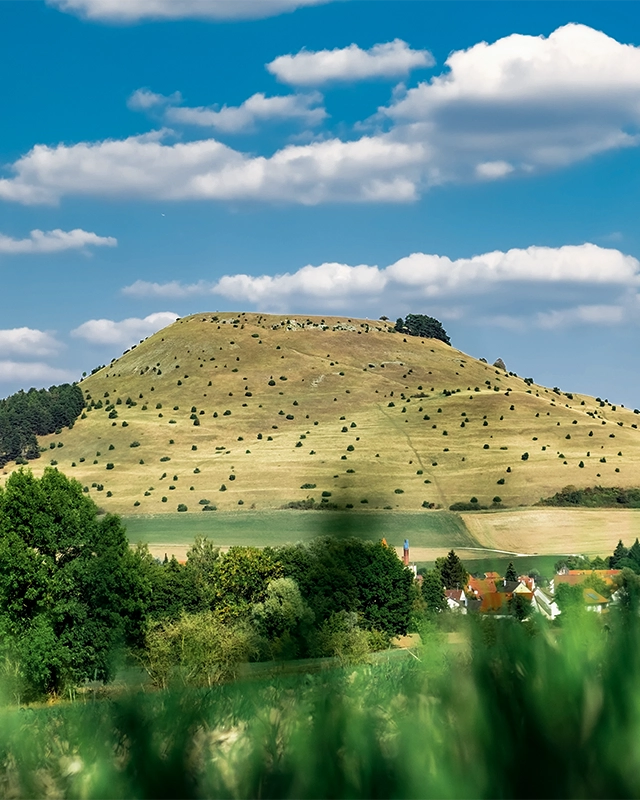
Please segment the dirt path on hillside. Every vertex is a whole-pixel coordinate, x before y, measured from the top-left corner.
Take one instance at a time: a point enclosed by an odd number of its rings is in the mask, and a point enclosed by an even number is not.
[[[383,406],[379,405],[379,409],[389,422],[406,440],[409,447],[414,454],[423,472],[427,471],[430,476],[431,481],[437,492],[439,497],[440,504],[443,508],[447,506],[446,501],[437,479],[431,468],[431,462],[426,468],[421,456],[414,446],[410,437],[391,415],[388,414]]]

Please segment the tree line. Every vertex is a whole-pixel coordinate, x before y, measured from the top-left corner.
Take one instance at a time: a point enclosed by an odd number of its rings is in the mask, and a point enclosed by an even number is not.
[[[40,457],[37,437],[53,433],[64,427],[72,427],[84,406],[82,390],[76,384],[64,384],[40,390],[33,388],[26,392],[22,390],[6,398],[0,400],[0,467],[11,461],[22,462]]]

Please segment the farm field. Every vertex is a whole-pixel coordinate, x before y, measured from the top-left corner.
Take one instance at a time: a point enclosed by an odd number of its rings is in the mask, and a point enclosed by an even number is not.
[[[620,538],[629,546],[640,534],[640,510],[619,509],[530,508],[487,513],[473,513],[461,515],[470,534],[484,547],[509,550],[525,554],[548,554],[563,553],[607,556],[612,553]]]
[[[567,486],[640,486],[640,416],[610,401],[572,393],[570,387],[548,388],[469,356],[441,341],[401,335],[388,322],[336,317],[287,317],[255,314],[204,314],[179,319],[81,382],[87,407],[73,427],[39,439],[44,453],[28,466],[38,475],[49,463],[78,480],[103,510],[126,515],[170,515],[186,505],[185,515],[199,527],[203,501],[224,512],[276,510],[291,502],[327,502],[346,508],[413,513],[430,504],[443,509],[476,496],[480,505],[529,506]],[[486,522],[481,534],[500,547]],[[1,484],[16,466],[12,461],[0,473]],[[506,548],[527,551],[524,545]]]
[[[213,512],[191,515],[183,513],[124,517],[127,533],[132,544],[140,542],[147,544],[152,554],[161,557],[166,553],[183,559],[196,536],[205,536],[218,547],[225,548],[237,545],[264,547],[284,545],[308,540],[321,535],[348,535],[373,539],[385,538],[389,545],[401,549],[405,538],[409,538],[413,560],[424,554],[424,558],[434,558],[454,547],[479,547],[478,543],[469,534],[459,515],[451,512],[393,513],[357,512],[346,514],[329,511],[317,512],[313,511],[275,510],[277,511]]]

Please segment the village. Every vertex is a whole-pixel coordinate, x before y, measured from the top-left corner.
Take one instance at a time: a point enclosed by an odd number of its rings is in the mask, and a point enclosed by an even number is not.
[[[487,615],[495,617],[516,617],[522,620],[529,618],[532,613],[538,613],[547,619],[554,620],[561,614],[563,606],[583,606],[585,610],[599,614],[607,614],[612,606],[621,601],[621,584],[622,568],[587,568],[573,569],[568,565],[576,558],[588,562],[584,557],[569,557],[568,563],[559,560],[554,576],[547,582],[534,570],[529,574],[518,574],[513,562],[509,562],[504,575],[494,571],[472,574],[468,573],[452,549],[446,559],[437,559],[435,572],[443,585],[442,608],[437,610],[448,610],[455,613]],[[409,540],[405,539],[402,551],[403,564],[412,571],[429,607],[429,593],[426,587],[427,571],[410,562]],[[446,562],[458,569],[456,577],[447,579]],[[620,554],[628,565],[628,553],[620,541],[619,547],[625,551]],[[615,553],[609,561],[617,559]],[[458,585],[453,586],[447,585],[454,582]]]

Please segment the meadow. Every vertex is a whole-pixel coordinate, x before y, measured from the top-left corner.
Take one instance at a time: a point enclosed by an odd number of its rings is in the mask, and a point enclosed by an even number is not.
[[[195,515],[175,514],[126,516],[124,520],[130,542],[147,544],[154,555],[175,554],[178,558],[183,557],[196,536],[206,536],[211,543],[222,548],[238,545],[262,547],[293,544],[323,535],[338,535],[342,529],[348,530],[349,535],[374,541],[385,538],[391,547],[402,548],[404,539],[408,537],[414,556],[424,549],[441,554],[452,547],[481,547],[470,534],[458,514],[443,511],[415,513],[390,512],[355,512],[275,510],[268,511],[218,512]]]
[[[245,798],[559,798],[636,797],[640,791],[640,695],[635,677],[640,663],[640,639],[636,615],[611,622],[606,635],[596,615],[582,614],[558,632],[542,622],[526,626],[510,621],[471,625],[460,632],[468,646],[454,648],[433,626],[423,628],[423,645],[408,658],[339,665],[321,672],[238,681],[203,691],[174,688],[164,692],[112,693],[108,701],[96,699],[18,710],[9,706],[0,712],[0,785],[3,797],[127,798],[214,797]]]

